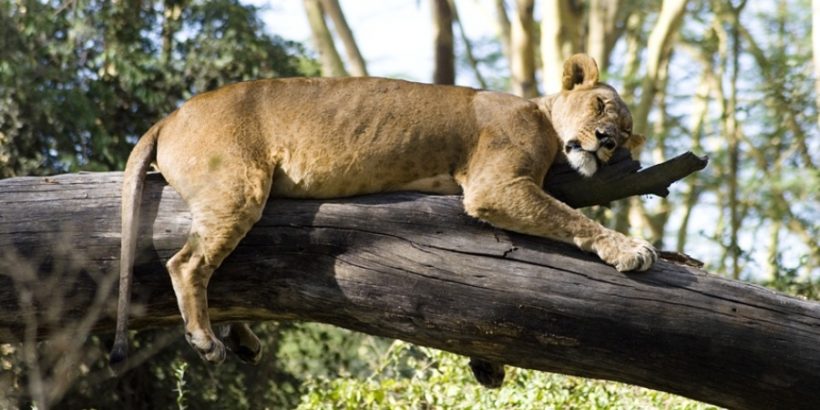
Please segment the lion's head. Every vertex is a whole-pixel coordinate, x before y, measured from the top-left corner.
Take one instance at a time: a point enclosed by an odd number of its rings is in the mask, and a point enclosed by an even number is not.
[[[632,117],[626,105],[613,87],[599,81],[599,73],[596,61],[587,55],[577,54],[565,61],[562,82],[563,90],[558,94],[540,98],[535,101],[550,118],[555,129],[563,144],[563,153],[570,165],[583,175],[590,176],[595,173],[600,165],[608,162],[615,150],[620,147],[628,148],[635,156],[646,138],[632,133]]]

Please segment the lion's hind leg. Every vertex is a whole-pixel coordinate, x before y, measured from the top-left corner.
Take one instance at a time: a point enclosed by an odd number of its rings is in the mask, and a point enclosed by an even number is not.
[[[183,248],[168,261],[167,265],[185,327],[186,340],[205,360],[215,363],[221,363],[225,357],[225,347],[212,330],[208,312],[207,287],[211,276],[260,217],[270,190],[272,169],[244,169],[242,178],[237,178],[231,173],[217,173],[208,183],[207,188],[191,194],[187,199],[192,215],[192,227],[187,241]]]
[[[262,356],[262,345],[260,341],[250,328],[247,323],[234,323],[229,325],[225,325],[221,327],[219,336],[225,343],[227,348],[243,361],[250,364],[257,364],[260,360]]]

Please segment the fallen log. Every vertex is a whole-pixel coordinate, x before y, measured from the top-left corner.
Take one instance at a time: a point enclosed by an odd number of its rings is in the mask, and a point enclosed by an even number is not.
[[[465,215],[458,197],[403,193],[324,201],[271,199],[262,219],[216,273],[209,287],[210,312],[213,321],[299,320],[316,321],[521,367],[625,382],[679,394],[730,408],[816,408],[820,381],[820,304],[789,297],[761,287],[714,276],[694,267],[663,260],[647,273],[621,273],[574,247],[492,228]],[[0,289],[0,343],[47,337],[64,328],[82,336],[82,329],[106,333],[113,330],[113,273],[118,263],[120,172],[0,180]],[[181,325],[164,262],[183,244],[191,220],[185,205],[157,173],[149,176],[143,198],[139,257],[135,268],[133,329]],[[590,200],[593,179],[579,180],[556,169],[547,190],[565,183],[565,202],[605,203],[636,191],[629,179],[642,186],[638,193],[663,192],[673,179],[667,163],[635,173],[626,160],[617,162],[630,170],[609,175],[606,186],[622,186]],[[689,154],[674,167],[701,169],[706,162]],[[103,314],[88,321],[89,306],[98,306]]]

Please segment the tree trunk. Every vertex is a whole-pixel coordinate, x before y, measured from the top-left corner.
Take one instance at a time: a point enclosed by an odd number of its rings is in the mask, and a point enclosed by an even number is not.
[[[170,63],[174,45],[174,37],[181,27],[181,17],[183,10],[186,6],[185,1],[173,0],[165,0],[163,3],[163,19],[161,36],[162,38],[162,63],[166,66]]]
[[[812,5],[812,33],[813,55],[814,71],[816,96],[815,100],[817,108],[817,116],[816,120],[820,128],[820,0],[813,0]]]
[[[702,151],[701,146],[701,140],[708,111],[711,89],[709,85],[708,75],[702,74],[700,83],[695,94],[696,99],[692,117],[692,123],[689,128],[689,133],[692,137],[692,147],[697,151]],[[679,252],[685,252],[689,228],[690,217],[703,189],[694,178],[687,178],[687,188],[682,201],[683,213],[677,230],[676,241],[676,250]],[[707,63],[705,69],[710,70],[711,64]]]
[[[504,0],[494,0],[494,9],[497,25],[497,31],[502,47],[502,51],[506,59],[510,62],[512,61],[511,43],[511,24],[507,14]]]
[[[516,16],[512,19],[511,30],[512,61],[510,62],[511,72],[512,93],[525,98],[532,98],[538,95],[535,78],[535,61],[533,32],[534,26],[534,18],[533,14],[534,0],[516,0]]]
[[[541,40],[540,45],[542,64],[542,82],[545,94],[553,94],[561,91],[561,83],[564,61],[573,54],[579,52],[582,45],[580,31],[583,8],[573,0],[547,0],[542,2]]]
[[[433,83],[438,84],[455,84],[455,76],[453,30],[453,14],[448,0],[432,0],[431,6],[433,17],[434,43],[434,64]]]
[[[661,162],[666,160],[667,144],[667,128],[670,122],[667,104],[667,91],[669,75],[669,62],[672,57],[666,57],[658,75],[657,93],[657,111],[658,115],[653,125],[654,146],[651,152],[653,161]],[[663,242],[665,229],[672,209],[669,198],[661,198],[656,207],[647,209],[638,198],[632,197],[632,209],[639,209],[643,216],[644,225],[643,236],[649,239],[652,244],[660,248],[666,246]]]
[[[739,73],[738,67],[740,50],[738,25],[741,8],[737,8],[717,2],[713,2],[716,14],[722,18],[713,22],[718,39],[719,59],[721,63],[717,70],[718,79],[722,80],[728,84],[728,95],[723,94],[722,87],[718,92],[721,97],[721,128],[727,140],[728,169],[726,177],[729,220],[729,241],[727,250],[730,261],[731,276],[735,279],[739,279],[741,269],[740,264],[741,250],[739,244],[738,235],[742,219],[740,215],[739,180],[740,143],[741,137],[740,125],[737,119],[737,85]],[[731,23],[731,31],[726,31],[722,25],[726,19]],[[734,17],[728,19],[729,14]]]
[[[329,77],[343,77],[348,75],[341,59],[335,46],[332,35],[325,20],[323,7],[320,0],[304,0],[304,6],[305,10],[311,30],[313,41],[317,49],[322,68],[322,76]]]
[[[345,18],[338,0],[322,0],[322,9],[331,19],[338,35],[344,46],[347,55],[347,59],[350,66],[350,70],[353,76],[368,76],[365,61],[359,49],[352,32]]]
[[[447,0],[451,10],[453,21],[458,25],[461,40],[463,44],[465,56],[475,75],[479,88],[484,89],[488,88],[487,84],[483,77],[479,68],[478,63],[473,52],[473,48],[472,43],[468,37],[454,0]]]
[[[646,133],[648,117],[652,102],[654,98],[659,72],[664,58],[669,56],[667,50],[682,21],[686,5],[688,0],[664,0],[657,21],[650,34],[647,46],[646,73],[641,88],[641,96],[639,104],[633,114],[635,133]]]
[[[589,5],[588,24],[587,23],[588,31],[586,42],[587,45],[586,50],[587,54],[594,58],[598,64],[601,73],[607,72],[608,67],[609,55],[612,47],[614,46],[615,22],[618,15],[620,4],[620,0],[592,0]]]
[[[663,260],[647,273],[621,273],[571,246],[495,229],[464,215],[459,197],[405,193],[325,201],[276,199],[269,202],[263,217],[210,281],[209,304],[213,321],[299,319],[325,322],[368,333],[395,338],[515,366],[620,381],[672,392],[726,407],[756,409],[814,407],[820,378],[820,305],[747,284],[713,276],[692,267]],[[82,272],[59,282],[64,298],[35,299],[29,310],[44,318],[61,305],[67,317],[82,316],[104,272],[115,272],[119,247],[120,172],[0,180],[0,250],[18,255],[14,263],[0,263],[0,342],[18,341],[26,327],[19,308],[20,273],[32,265],[43,278],[52,270],[73,266]],[[179,326],[177,307],[163,263],[184,243],[191,217],[178,195],[156,174],[151,174],[144,193],[140,253],[134,277],[135,329],[151,326]],[[112,320],[105,318],[96,325],[96,331],[111,331]],[[43,286],[32,281],[30,290],[39,292]]]

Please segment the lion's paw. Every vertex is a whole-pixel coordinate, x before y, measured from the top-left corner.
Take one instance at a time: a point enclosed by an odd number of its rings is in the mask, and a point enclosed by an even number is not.
[[[217,333],[225,345],[228,351],[232,352],[241,360],[246,363],[254,365],[260,362],[262,355],[262,345],[257,336],[245,324],[234,324],[232,325],[223,325],[219,327]]]
[[[470,361],[469,365],[477,381],[485,387],[490,388],[499,388],[503,383],[505,375],[504,365],[472,357]]]
[[[226,349],[223,343],[214,336],[210,335],[203,331],[197,331],[193,332],[186,332],[186,339],[188,342],[204,360],[214,364],[220,364],[225,360],[226,354]]]
[[[647,271],[657,260],[657,252],[651,244],[643,239],[628,237],[619,234],[605,237],[600,240],[596,245],[596,250],[601,259],[613,266],[619,271],[623,272],[630,271]]]

